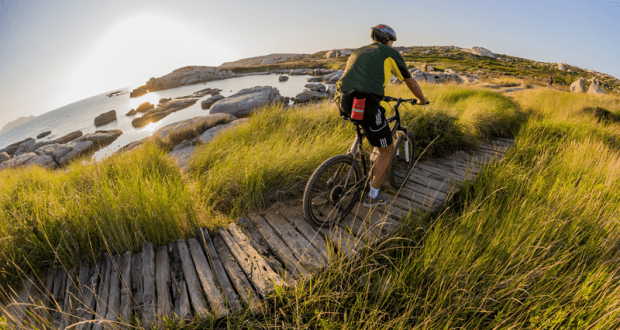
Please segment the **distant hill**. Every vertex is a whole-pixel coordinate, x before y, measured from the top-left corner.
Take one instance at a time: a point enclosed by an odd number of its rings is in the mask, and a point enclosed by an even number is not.
[[[227,62],[223,63],[220,67],[221,68],[248,67],[247,66],[261,65],[272,64],[286,61],[291,59],[298,58],[305,54],[271,54],[267,55],[238,60],[239,61]]]
[[[37,117],[35,116],[30,116],[26,117],[21,117],[4,125],[0,131],[1,132],[7,131],[8,130],[12,128],[27,122]]]

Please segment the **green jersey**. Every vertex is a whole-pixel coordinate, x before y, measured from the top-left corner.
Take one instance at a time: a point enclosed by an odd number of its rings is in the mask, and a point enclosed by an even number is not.
[[[412,77],[407,68],[405,62],[400,53],[390,46],[375,42],[375,43],[362,47],[354,51],[350,57],[343,75],[336,85],[337,92],[351,90],[384,96],[384,88],[388,83],[393,74],[401,80]]]

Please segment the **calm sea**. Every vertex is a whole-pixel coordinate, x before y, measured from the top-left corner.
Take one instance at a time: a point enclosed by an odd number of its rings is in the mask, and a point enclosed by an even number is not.
[[[97,159],[102,159],[110,155],[123,146],[131,142],[150,136],[160,128],[168,124],[195,117],[208,115],[209,110],[201,110],[201,101],[209,97],[208,95],[198,100],[194,105],[174,113],[159,121],[138,129],[132,127],[131,122],[135,117],[128,117],[124,115],[146,101],[156,105],[163,98],[172,98],[189,95],[206,88],[218,88],[224,90],[220,93],[224,96],[229,96],[244,88],[259,86],[272,86],[278,88],[282,96],[293,97],[302,92],[309,76],[290,76],[287,82],[278,82],[279,75],[258,75],[233,78],[221,80],[149,93],[137,98],[129,98],[129,88],[117,89],[128,93],[118,96],[106,97],[111,91],[76,102],[45,113],[25,123],[0,134],[0,149],[13,143],[30,137],[34,138],[42,132],[52,131],[52,134],[38,141],[45,141],[52,140],[72,132],[80,130],[85,134],[93,133],[97,130],[121,129],[124,133],[116,141],[109,146],[97,152],[93,157]],[[93,119],[100,114],[111,110],[116,110],[118,121],[95,128]]]

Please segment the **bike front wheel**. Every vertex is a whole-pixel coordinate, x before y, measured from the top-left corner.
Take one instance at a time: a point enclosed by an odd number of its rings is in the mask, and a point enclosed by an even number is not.
[[[409,174],[415,163],[417,155],[416,152],[416,146],[415,135],[410,131],[405,132],[399,131],[395,134],[396,141],[392,155],[391,163],[388,169],[387,177],[392,187],[397,190],[401,188],[408,178]]]
[[[353,157],[349,155],[338,155],[330,158],[321,164],[312,175],[307,184],[304,192],[303,205],[306,218],[316,225],[319,226],[336,222],[349,213],[359,198],[361,188],[356,184],[361,180],[362,176],[358,163],[354,161]]]

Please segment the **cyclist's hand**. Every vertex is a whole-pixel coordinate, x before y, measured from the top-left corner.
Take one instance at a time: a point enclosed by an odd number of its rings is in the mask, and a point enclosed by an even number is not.
[[[427,100],[429,99],[423,98],[421,99],[419,99],[417,103],[419,105],[425,105],[431,103]]]

